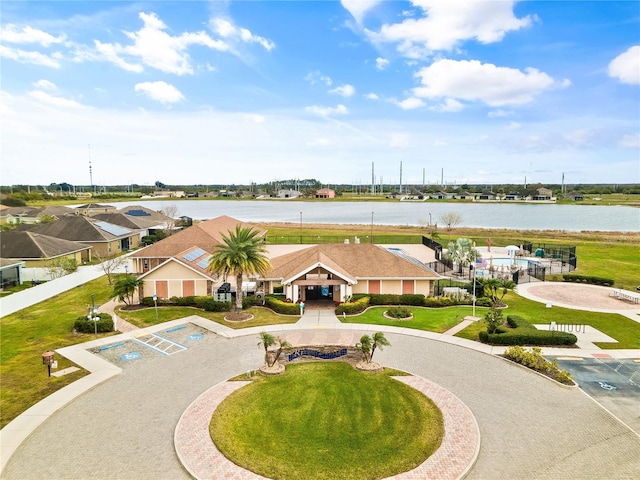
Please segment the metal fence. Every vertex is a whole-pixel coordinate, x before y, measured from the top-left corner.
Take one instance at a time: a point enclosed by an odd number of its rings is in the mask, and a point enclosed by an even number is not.
[[[368,235],[363,236],[329,235],[294,235],[290,236],[268,235],[265,238],[265,243],[270,244],[305,244],[309,245],[322,244],[350,243],[355,244],[361,243],[386,244],[421,244],[423,237],[420,235],[376,235],[372,236]]]

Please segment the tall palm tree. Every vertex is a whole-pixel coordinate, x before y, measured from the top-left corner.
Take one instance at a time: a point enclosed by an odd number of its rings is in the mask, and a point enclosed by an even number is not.
[[[244,274],[253,275],[264,275],[268,270],[270,265],[262,239],[258,237],[258,231],[250,227],[243,227],[238,223],[234,232],[229,231],[227,235],[222,235],[222,243],[215,245],[209,262],[208,269],[213,272],[226,276],[230,274],[236,276],[236,302],[235,311],[239,314],[242,310],[242,301],[243,297],[242,282]]]

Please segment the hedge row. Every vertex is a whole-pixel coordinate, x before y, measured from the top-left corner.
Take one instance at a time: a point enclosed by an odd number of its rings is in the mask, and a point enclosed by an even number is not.
[[[85,316],[78,317],[74,324],[74,328],[77,332],[86,333],[93,333],[97,332],[101,333],[114,331],[114,323],[111,315],[107,313],[100,313],[96,315],[100,319],[96,321],[90,320]]]
[[[336,314],[338,315],[345,314],[352,315],[360,313],[364,311],[370,304],[370,299],[368,296],[364,296],[352,301],[339,304],[336,308]]]
[[[586,283],[590,284],[608,286],[614,286],[614,280],[606,278],[594,276],[581,275],[569,274],[564,274],[562,279],[566,282]]]
[[[217,312],[222,312],[231,311],[234,306],[231,302],[215,302],[211,296],[188,296],[186,297],[172,297],[169,299],[158,299],[156,303],[160,306],[172,306],[193,307],[200,308],[206,311]],[[154,307],[155,303],[152,297],[144,297],[141,301],[142,304],[148,307]]]
[[[287,315],[300,315],[300,307],[298,303],[285,302],[273,296],[265,296],[265,306],[271,309],[277,313]]]
[[[461,305],[467,305],[472,304],[472,299],[460,300],[450,297],[426,297],[421,294],[406,294],[402,295],[394,294],[353,294],[351,304],[362,298],[369,297],[369,305],[402,305],[432,307],[434,308]],[[493,304],[489,298],[485,297],[476,299],[476,306],[485,307],[489,307]]]
[[[496,345],[537,345],[541,346],[556,345],[574,345],[577,341],[577,337],[571,333],[543,330],[539,330],[527,321],[519,316],[512,315],[507,317],[507,322],[512,329],[499,329],[497,333],[490,334],[485,331],[479,333],[480,342]]]

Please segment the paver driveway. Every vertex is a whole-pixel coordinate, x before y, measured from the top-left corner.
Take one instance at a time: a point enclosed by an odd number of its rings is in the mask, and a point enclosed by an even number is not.
[[[561,387],[525,369],[495,357],[453,345],[415,337],[387,334],[392,346],[376,354],[376,359],[387,365],[418,374],[439,384],[459,397],[474,413],[481,431],[481,450],[476,464],[467,477],[471,479],[622,479],[637,478],[640,468],[640,437],[621,424],[579,390]],[[85,393],[55,414],[33,433],[18,449],[3,472],[5,479],[173,479],[189,478],[177,459],[173,446],[174,430],[181,414],[196,397],[211,386],[230,377],[258,367],[263,360],[255,335],[228,339],[208,334],[196,347],[169,357],[150,357],[124,370],[122,374]]]

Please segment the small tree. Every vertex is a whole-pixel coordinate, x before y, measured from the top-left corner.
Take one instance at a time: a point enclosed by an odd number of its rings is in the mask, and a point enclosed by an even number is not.
[[[113,273],[123,265],[126,261],[125,257],[116,255],[112,256],[103,256],[99,254],[94,254],[94,257],[100,262],[100,266],[104,272],[107,277],[108,285],[112,285],[112,277]]]
[[[484,321],[487,325],[487,333],[492,334],[497,332],[498,328],[502,326],[504,322],[502,311],[492,307],[485,315]]]
[[[390,342],[386,338],[382,332],[375,332],[372,336],[364,335],[360,338],[360,342],[356,344],[356,348],[360,350],[363,356],[363,361],[366,363],[371,363],[373,355],[376,349],[384,350],[383,349],[384,346],[389,346]]]
[[[284,349],[291,348],[291,344],[285,340],[283,340],[279,337],[276,337],[267,332],[262,332],[259,334],[260,340],[258,346],[264,348],[265,354],[265,363],[268,367],[272,367],[276,363]],[[278,345],[278,349],[269,349],[277,344]]]
[[[463,268],[467,267],[472,263],[480,256],[480,254],[473,244],[472,240],[467,238],[459,238],[454,242],[449,242],[448,246],[448,250],[445,257],[457,264],[459,269],[459,273],[462,274]]]
[[[446,229],[450,236],[451,232],[457,225],[461,224],[463,220],[463,216],[456,212],[449,212],[442,214],[439,218],[440,222],[444,224]]]
[[[48,264],[46,268],[48,274],[52,280],[58,278],[60,278],[77,270],[77,263],[75,259],[67,257],[59,257],[51,260]]]
[[[501,280],[497,278],[491,278],[482,281],[484,292],[488,293],[491,300],[494,305],[502,305],[502,300],[508,291],[513,289],[517,285],[511,280]]]
[[[123,301],[127,305],[133,305],[133,296],[138,288],[143,285],[144,281],[141,279],[132,275],[126,275],[125,277],[118,280],[115,284],[112,298],[118,298],[119,301]]]

